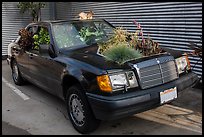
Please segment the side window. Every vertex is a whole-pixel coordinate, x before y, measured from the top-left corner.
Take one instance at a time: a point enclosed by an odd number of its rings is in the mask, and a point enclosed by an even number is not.
[[[50,44],[50,38],[48,30],[48,28],[39,26],[38,27],[34,26],[33,29],[34,34],[33,36],[34,42],[32,50],[33,53],[37,54],[41,54],[41,48],[43,51],[47,51],[45,50],[49,48],[48,47]]]
[[[28,27],[27,29],[32,36],[33,34],[33,27],[29,26],[31,27]]]

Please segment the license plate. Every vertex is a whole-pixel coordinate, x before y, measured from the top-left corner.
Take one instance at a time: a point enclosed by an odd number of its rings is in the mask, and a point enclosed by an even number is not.
[[[162,104],[174,99],[177,98],[177,88],[175,87],[170,89],[169,89],[162,92],[160,92],[160,103]]]

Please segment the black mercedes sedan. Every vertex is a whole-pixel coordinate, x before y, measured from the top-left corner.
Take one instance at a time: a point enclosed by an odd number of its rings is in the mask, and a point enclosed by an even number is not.
[[[103,55],[99,54],[99,47],[97,43],[108,40],[113,32],[114,26],[105,20],[99,19],[93,19],[91,20],[74,20],[44,21],[30,24],[24,28],[25,30],[20,33],[19,39],[15,41],[16,45],[12,47],[12,55],[8,58],[12,71],[12,76],[16,85],[22,85],[28,81],[57,96],[65,101],[69,118],[76,130],[81,133],[88,133],[96,129],[99,125],[101,120],[110,120],[117,119],[135,114],[157,107],[175,99],[178,97],[178,93],[195,84],[198,80],[197,75],[191,71],[189,60],[186,55],[176,56],[172,53],[166,52],[133,60],[128,61],[121,65],[115,62],[107,61]],[[89,27],[94,30],[102,30],[96,35],[89,34],[93,37],[87,40],[83,37],[85,31],[79,31],[85,27]],[[26,31],[34,38],[29,42],[22,41],[21,37],[26,37]]]

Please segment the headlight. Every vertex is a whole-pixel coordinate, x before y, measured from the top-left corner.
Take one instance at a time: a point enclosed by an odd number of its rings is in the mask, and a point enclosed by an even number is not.
[[[139,86],[138,85],[138,83],[135,75],[133,71],[128,71],[130,72],[126,72],[126,74],[129,84],[130,88],[135,87]]]
[[[125,86],[127,87],[128,85],[127,78],[126,80],[126,76],[123,72],[122,74],[113,75],[109,76],[110,78],[110,79],[113,89],[117,89]]]
[[[174,61],[176,61],[177,67],[179,74],[184,73],[182,72],[186,72],[185,71],[190,69],[190,64],[189,60],[187,56],[183,56],[178,58]]]
[[[122,88],[126,88],[123,90],[127,90],[127,88],[131,88],[139,86],[138,85],[135,75],[133,71],[127,71],[129,72],[118,73],[110,74],[109,76],[107,75],[98,76],[97,79],[98,84],[101,90],[107,92],[111,92]]]

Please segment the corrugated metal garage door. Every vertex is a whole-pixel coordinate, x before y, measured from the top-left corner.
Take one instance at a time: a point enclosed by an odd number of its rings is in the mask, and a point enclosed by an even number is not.
[[[57,2],[56,5],[56,19],[68,19],[71,6],[71,3],[69,2]]]
[[[74,18],[82,11],[88,12],[90,10],[94,11],[95,15],[94,18],[103,18],[110,22],[116,26],[122,26],[126,28],[130,31],[134,31],[137,29],[133,23],[134,18],[141,24],[145,36],[147,36],[147,33],[150,33],[151,38],[159,42],[161,46],[183,51],[192,51],[185,45],[188,45],[188,41],[192,41],[199,44],[201,46],[199,42],[202,35],[202,3],[194,2],[166,2],[162,3],[142,2],[129,2],[125,3],[117,2],[74,2],[68,3],[62,2],[57,4],[57,11],[61,11],[57,15],[57,19],[61,19]],[[200,61],[200,57],[192,56],[188,58],[190,58],[191,66],[194,66],[197,61],[197,65],[193,69],[200,77],[202,74],[202,58]]]
[[[7,47],[9,43],[13,40],[17,38],[18,34],[18,30],[21,28],[25,27],[28,23],[32,21],[32,18],[27,14],[21,14],[20,15],[19,10],[17,7],[18,2],[3,2],[2,5],[2,56],[8,55],[7,54]],[[48,20],[50,19],[49,8],[49,3],[46,3],[46,7],[42,9],[42,13],[41,11],[42,16],[42,20]]]

